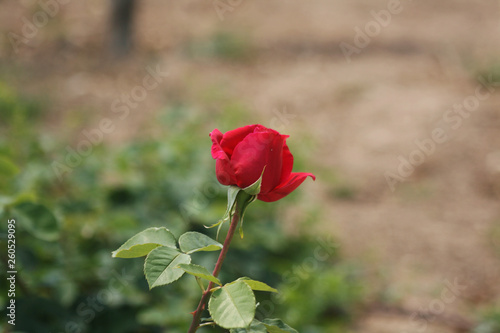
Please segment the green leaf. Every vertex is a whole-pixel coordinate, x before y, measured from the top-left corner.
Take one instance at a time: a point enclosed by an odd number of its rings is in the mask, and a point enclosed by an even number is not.
[[[269,333],[298,333],[297,331],[286,324],[281,320],[279,319],[265,319],[262,321]]]
[[[151,289],[155,287],[168,284],[173,282],[180,278],[185,272],[185,271],[177,267],[181,264],[188,264],[192,261],[190,256],[170,247],[163,246],[153,249],[146,258],[144,268],[144,272],[150,288]]]
[[[220,225],[224,222],[228,220],[220,219],[222,220],[220,220],[216,223],[213,224],[209,226],[204,225],[205,228],[210,229],[216,227]]]
[[[268,333],[268,331],[264,324],[259,321],[255,319],[254,319],[250,325],[251,326],[249,326],[245,328],[240,328],[232,329],[231,328],[230,333]]]
[[[213,292],[210,298],[209,305],[209,311],[214,321],[220,326],[227,329],[236,328],[244,328],[250,325],[255,315],[256,301],[252,290],[247,284],[241,281],[236,281],[236,282],[228,284]]]
[[[185,253],[189,254],[194,252],[203,251],[217,251],[222,249],[222,244],[203,234],[196,232],[187,232],[180,236],[179,241],[180,249]]]
[[[289,326],[284,323],[279,319],[266,319],[261,322],[255,319],[254,319],[248,327],[244,328],[231,329],[229,333],[299,333],[293,329]]]
[[[220,220],[216,223],[210,226],[204,226],[207,228],[211,228],[216,227],[221,225],[225,222],[229,220],[232,215],[237,196],[238,194],[241,190],[239,187],[235,186],[229,186],[228,189],[228,202],[226,211],[222,219]]]
[[[46,241],[54,241],[58,239],[60,230],[59,222],[50,210],[43,205],[30,202],[23,202],[13,206],[13,210],[14,216],[18,218],[20,224],[26,228],[26,230],[36,237]]]
[[[278,290],[275,289],[266,284],[266,283],[250,279],[246,277],[242,277],[235,281],[242,281],[248,285],[252,290],[257,291],[264,291],[278,293]]]
[[[174,235],[165,227],[158,228],[149,228],[135,235],[128,240],[121,246],[117,250],[112,252],[112,257],[127,258],[134,258],[144,256],[151,252],[154,249],[161,246],[165,246],[176,249],[176,241]]]
[[[266,332],[273,333],[285,333],[290,332],[292,331],[287,331],[280,328],[276,326],[266,325],[268,324],[263,324],[266,329]],[[296,332],[295,330],[294,332]]]
[[[180,264],[179,267],[185,271],[187,273],[193,275],[197,277],[203,278],[209,281],[211,281],[219,285],[221,285],[221,283],[219,279],[215,277],[204,267],[199,265],[191,264]]]

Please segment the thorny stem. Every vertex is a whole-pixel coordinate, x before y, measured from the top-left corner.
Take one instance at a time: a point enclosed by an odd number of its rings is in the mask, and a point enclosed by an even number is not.
[[[231,221],[227,235],[213,272],[213,276],[217,277],[221,269],[224,260],[228,251],[231,241],[236,230],[237,225],[239,221],[239,212],[237,206]],[[193,315],[193,319],[189,329],[187,333],[195,333],[200,326],[200,321],[201,315],[211,293],[210,290],[214,287],[214,283],[210,282],[207,288],[203,293],[199,303]]]

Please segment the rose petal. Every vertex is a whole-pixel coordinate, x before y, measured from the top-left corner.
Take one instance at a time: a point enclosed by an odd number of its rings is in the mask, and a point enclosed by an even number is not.
[[[236,177],[233,169],[229,160],[223,159],[217,159],[216,162],[216,175],[219,182],[223,185],[229,186],[230,185],[236,185],[237,183]]]
[[[296,189],[297,187],[301,185],[304,180],[309,176],[314,180],[316,179],[314,175],[310,173],[306,173],[300,172],[302,173],[292,173],[286,183],[278,187],[266,194],[259,194],[257,198],[262,201],[269,202],[276,201],[286,196]]]
[[[224,134],[220,144],[222,148],[227,155],[231,157],[237,144],[238,144],[248,135],[254,132],[255,128],[260,125],[249,125],[242,127],[229,131]]]
[[[294,160],[293,156],[290,151],[285,141],[288,136],[282,136],[284,141],[283,141],[282,162],[282,168],[280,180],[279,184],[282,184],[286,182],[289,178],[293,168],[293,164]]]
[[[227,155],[222,148],[220,144],[222,139],[223,139],[223,134],[217,129],[215,129],[209,134],[212,141],[211,153],[213,158],[216,159],[229,159]]]
[[[281,135],[272,133],[274,137],[270,145],[266,149],[267,161],[265,166],[265,170],[263,176],[261,188],[261,193],[267,193],[279,185],[282,171],[282,162],[283,140]]]
[[[268,154],[273,141],[275,137],[274,133],[263,132],[258,133],[253,133],[246,136],[235,148],[231,158],[231,162],[238,183],[237,184],[240,188],[244,188],[252,184],[259,179],[269,159]]]
[[[272,133],[278,135],[280,133],[275,130],[271,129],[259,124],[255,124],[257,125],[253,125],[251,126],[255,126],[254,133],[263,132]]]

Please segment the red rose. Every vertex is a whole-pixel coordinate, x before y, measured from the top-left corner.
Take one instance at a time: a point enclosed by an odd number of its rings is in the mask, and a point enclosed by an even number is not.
[[[216,175],[220,183],[227,186],[232,184],[244,189],[256,182],[264,172],[262,177],[261,190],[257,197],[260,201],[271,202],[283,198],[294,190],[310,175],[315,181],[315,176],[310,173],[292,173],[293,157],[286,143],[287,135],[282,135],[278,132],[260,125],[248,125],[222,134],[217,128],[211,132],[210,136],[213,143],[211,151],[213,157],[216,161]]]

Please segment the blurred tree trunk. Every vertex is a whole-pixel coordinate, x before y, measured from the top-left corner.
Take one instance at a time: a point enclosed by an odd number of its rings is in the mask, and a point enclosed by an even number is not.
[[[112,0],[111,19],[111,44],[112,52],[117,56],[124,56],[128,54],[132,45],[132,36],[133,16],[136,3],[136,0]]]

